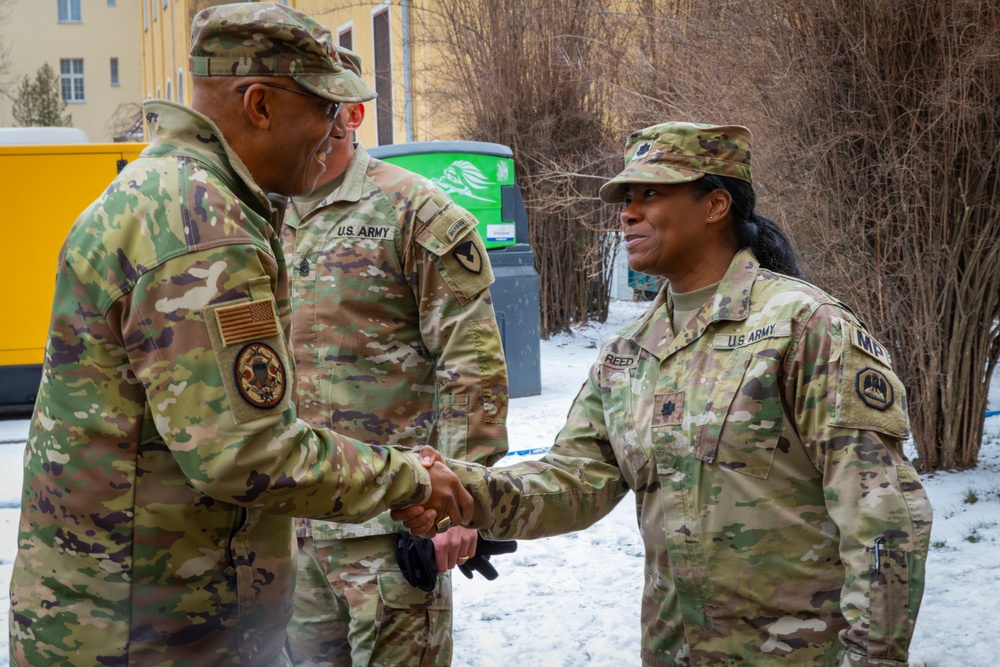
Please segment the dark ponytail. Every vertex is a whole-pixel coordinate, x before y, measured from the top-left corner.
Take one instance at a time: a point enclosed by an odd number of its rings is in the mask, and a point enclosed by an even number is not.
[[[799,278],[804,277],[798,265],[795,250],[775,222],[766,217],[755,212],[756,196],[752,184],[740,179],[710,174],[706,174],[701,178],[692,182],[694,197],[699,199],[713,191],[721,189],[727,192],[732,200],[730,211],[738,247],[751,249],[764,269]]]

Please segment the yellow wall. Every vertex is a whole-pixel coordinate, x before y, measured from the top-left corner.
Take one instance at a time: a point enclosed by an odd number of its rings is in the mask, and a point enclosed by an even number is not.
[[[353,49],[362,59],[362,78],[375,89],[374,60],[373,15],[388,8],[390,30],[393,91],[393,136],[391,142],[377,137],[375,102],[366,103],[366,118],[357,136],[363,145],[371,147],[381,143],[403,143],[407,141],[407,123],[404,91],[403,14],[401,0],[378,2],[370,0],[298,0],[296,7],[311,15],[337,35],[346,27],[351,27],[353,34]],[[437,139],[457,139],[450,127],[430,122],[430,112],[423,93],[426,89],[427,77],[433,73],[436,59],[427,46],[420,46],[419,31],[426,29],[428,16],[432,16],[433,0],[411,1],[409,22],[411,39],[411,77],[410,98],[412,102],[410,126],[413,141],[425,141]]]
[[[19,194],[5,201],[8,220],[20,221],[7,227],[5,243],[18,251],[8,253],[4,261],[11,276],[31,277],[25,288],[5,290],[2,302],[6,313],[16,314],[18,325],[0,327],[0,366],[42,363],[46,333],[48,329],[59,250],[73,222],[89,204],[97,198],[118,173],[118,160],[135,160],[145,143],[125,143],[25,146],[0,146],[0,177],[5,189]],[[51,185],[56,180],[59,184],[58,196],[54,196]],[[40,215],[38,202],[45,202],[44,215]]]
[[[142,75],[143,80],[142,99],[165,99],[187,105],[191,103],[191,78],[188,69],[188,57],[191,21],[197,12],[209,6],[225,4],[226,0],[166,0],[128,0],[141,5],[139,22],[141,29]]]
[[[84,85],[85,101],[67,104],[66,113],[72,114],[72,125],[85,131],[92,142],[112,141],[113,137],[107,123],[121,104],[142,102],[142,88],[140,57],[140,44],[137,27],[141,21],[138,0],[116,0],[115,6],[108,6],[108,0],[81,0],[81,21],[77,23],[58,23],[57,0],[19,0],[13,3],[7,20],[0,28],[4,45],[8,47],[12,66],[8,92],[13,95],[25,74],[32,78],[46,61],[59,74],[61,58],[82,58],[84,62]],[[4,96],[0,96],[0,126],[13,126],[12,102]],[[118,58],[119,86],[111,86],[110,61],[113,56]]]

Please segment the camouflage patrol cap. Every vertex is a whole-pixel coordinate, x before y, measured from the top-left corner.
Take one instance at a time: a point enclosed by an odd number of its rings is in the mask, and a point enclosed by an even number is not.
[[[624,170],[600,187],[600,198],[606,202],[623,202],[627,183],[655,183],[664,184],[692,182],[707,174],[731,177],[751,182],[750,158],[751,152],[751,133],[747,128],[734,125],[720,126],[683,122],[668,122],[649,127],[632,133],[626,141]]]
[[[358,76],[361,77],[361,60],[359,55],[353,51],[337,44],[335,47],[341,59],[342,65]]]
[[[246,2],[215,6],[199,12],[192,22],[189,68],[193,76],[289,76],[304,88],[323,98],[338,102],[358,103],[373,99],[376,95],[360,77],[360,59],[352,52],[337,46],[330,31],[303,12],[274,3]]]

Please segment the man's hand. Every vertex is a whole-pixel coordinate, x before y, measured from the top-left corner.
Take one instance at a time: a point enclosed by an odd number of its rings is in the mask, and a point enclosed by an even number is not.
[[[443,457],[431,447],[423,447],[419,454],[422,465],[428,470],[431,480],[431,495],[426,504],[393,511],[389,514],[396,520],[401,521],[412,534],[431,537],[438,532],[445,532],[447,525],[457,526],[472,520],[474,507],[472,498],[455,475],[447,466]]]
[[[478,531],[460,526],[451,528],[447,532],[436,534],[433,539],[436,564],[439,572],[444,572],[468,561],[476,552],[476,546],[478,538]]]

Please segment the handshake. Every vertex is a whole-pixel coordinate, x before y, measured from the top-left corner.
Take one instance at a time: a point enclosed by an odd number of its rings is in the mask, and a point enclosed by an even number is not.
[[[418,454],[422,466],[428,470],[431,481],[431,495],[425,503],[391,511],[391,516],[394,520],[401,521],[413,535],[431,537],[436,534],[446,532],[452,525],[465,525],[472,520],[474,511],[473,498],[455,474],[448,466],[446,460],[441,454],[431,447],[423,447]]]
[[[434,590],[438,573],[454,565],[454,559],[450,563],[444,552],[436,555],[434,542],[421,536],[432,537],[446,532],[454,525],[464,525],[472,520],[474,508],[472,497],[438,451],[430,447],[423,447],[418,454],[421,463],[429,472],[431,479],[431,495],[424,505],[391,511],[392,518],[402,522],[409,532],[401,532],[396,536],[395,555],[401,570],[410,585],[425,591]],[[489,561],[492,555],[510,553],[518,549],[515,541],[494,541],[479,537],[475,542],[475,554],[465,560],[459,558],[458,568],[469,579],[473,579],[473,572],[477,571],[490,581],[499,575]]]

